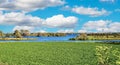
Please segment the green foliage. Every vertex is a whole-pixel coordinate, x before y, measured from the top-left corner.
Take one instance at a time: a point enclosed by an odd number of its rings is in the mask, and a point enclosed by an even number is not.
[[[117,58],[116,61],[116,65],[120,65],[120,52],[118,48],[114,50],[113,49],[112,54]]]
[[[87,33],[80,33],[80,35],[78,35],[78,36],[74,38],[70,38],[69,40],[88,40]]]
[[[68,40],[75,40],[75,38],[71,38]]]
[[[120,45],[104,44],[96,43],[86,42],[82,43],[84,42],[1,42],[0,45],[0,58],[1,62],[6,63],[8,63],[8,65],[97,65],[97,60],[95,59],[97,59],[95,55],[95,50],[96,46],[101,45],[106,45],[110,46],[109,45],[113,47],[113,49],[118,48],[120,51]]]
[[[110,65],[109,59],[110,53],[112,47],[102,46],[96,46],[96,53],[98,60],[98,65]]]
[[[118,48],[116,49],[112,49],[112,46],[108,47],[109,46],[96,46],[96,54],[98,62],[98,65],[120,65],[120,52]]]
[[[20,30],[21,35],[24,36],[29,36],[30,34],[29,30]]]
[[[66,36],[66,33],[37,33],[35,34],[34,32],[32,35],[34,34],[34,37],[36,34],[37,37],[42,36],[50,37],[51,36],[58,37],[62,36]]]
[[[4,37],[4,34],[1,30],[0,33],[0,37]]]
[[[119,32],[115,33],[79,33],[81,34],[76,37],[75,36],[75,40],[120,40],[120,33]]]
[[[12,35],[8,33],[4,35],[6,36],[4,37],[8,37],[8,38],[12,36]]]

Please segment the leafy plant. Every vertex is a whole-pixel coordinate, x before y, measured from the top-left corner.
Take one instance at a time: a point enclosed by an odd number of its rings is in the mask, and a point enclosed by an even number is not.
[[[98,64],[99,65],[110,65],[109,59],[110,55],[110,52],[112,47],[102,46],[96,46],[96,55],[98,59],[97,58]]]
[[[113,49],[112,54],[117,58],[116,61],[116,65],[120,65],[120,50],[119,52],[118,48],[114,50]]]
[[[118,48],[114,49],[113,50],[111,45],[110,47],[104,46],[96,46],[96,53],[98,64],[99,65],[120,65],[120,52]]]

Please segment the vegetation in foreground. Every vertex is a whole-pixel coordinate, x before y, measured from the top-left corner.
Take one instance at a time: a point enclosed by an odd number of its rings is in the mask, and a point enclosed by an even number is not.
[[[96,47],[99,46],[112,46],[111,50],[113,50],[117,48],[118,48],[118,51],[120,51],[120,45],[108,44],[99,43],[87,42],[82,43],[84,42],[1,42],[0,45],[0,60],[1,64],[8,65],[98,65],[98,61],[97,60],[99,56],[96,55]],[[115,60],[117,59],[113,57],[112,56],[111,61]],[[115,65],[117,64],[112,64]]]

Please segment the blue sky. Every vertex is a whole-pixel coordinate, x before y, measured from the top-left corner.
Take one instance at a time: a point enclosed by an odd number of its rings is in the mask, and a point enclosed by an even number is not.
[[[33,0],[0,0],[0,30],[7,33],[8,32],[12,32],[17,29],[20,30],[22,29],[29,30],[32,32],[120,32],[120,28],[119,30],[120,24],[120,0]]]

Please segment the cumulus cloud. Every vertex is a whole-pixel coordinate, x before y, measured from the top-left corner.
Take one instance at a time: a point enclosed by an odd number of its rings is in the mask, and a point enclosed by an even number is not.
[[[101,28],[105,28],[106,26],[110,21],[104,20],[106,21],[102,20],[97,20],[99,21],[88,21],[88,22],[84,24],[84,28],[87,29],[96,29]]]
[[[59,33],[73,33],[75,31],[72,29],[64,29],[66,30],[61,29],[61,30],[56,31]]]
[[[43,33],[47,33],[48,32],[44,30],[41,30],[37,32]]]
[[[7,25],[5,24],[9,25],[13,25],[26,26],[38,26],[42,25],[43,19],[42,19],[38,17],[34,17],[30,15],[26,15],[25,13],[17,12],[13,12],[9,13],[4,13],[6,14],[0,13],[0,24]]]
[[[77,7],[72,8],[72,11],[78,14],[84,15],[88,15],[94,17],[105,15],[107,15],[111,12],[109,12],[104,9],[100,10],[97,8],[92,8],[88,7],[88,8],[81,6],[80,7],[76,6]]]
[[[79,31],[84,31],[87,32],[85,31],[90,32],[120,32],[120,28],[119,30],[120,26],[120,22],[114,22],[107,20],[100,20],[96,21],[89,21],[83,25],[82,29]]]
[[[4,13],[1,11],[0,12],[0,25],[7,25],[5,24],[10,25],[12,25],[16,27],[12,30],[19,29],[27,29],[28,27],[28,30],[31,30],[37,27],[45,27],[43,26],[50,28],[74,28],[76,24],[78,19],[77,18],[77,17],[72,16],[64,17],[64,15],[59,14],[61,15],[55,15],[51,17],[45,19],[39,18],[41,17],[36,17],[31,15],[27,15],[24,13],[20,12],[16,12]]]
[[[18,30],[27,30],[31,31],[34,30],[34,27],[28,26],[15,26],[13,29],[13,31]]]
[[[48,17],[44,23],[45,26],[59,28],[74,28],[78,20],[78,18],[73,16],[64,17],[64,16],[60,14],[61,15],[55,15],[49,18]]]
[[[17,12],[5,13],[4,15],[1,11],[0,13],[0,24],[4,25],[9,24],[7,25],[12,25],[27,26],[40,26],[38,27],[43,26],[52,27],[67,28],[71,27],[70,28],[72,27],[73,28],[77,22],[78,19],[76,17],[72,16],[65,17],[62,15],[55,15],[49,18],[45,19],[40,18],[38,17],[34,17],[30,15],[26,15],[25,13]]]
[[[85,33],[89,31],[86,30],[78,30],[78,33]]]
[[[113,22],[115,23],[111,23],[109,26],[108,31],[110,31],[113,32],[111,31],[116,32],[120,32],[120,22]]]
[[[18,10],[29,11],[33,10],[42,9],[48,7],[50,7],[62,5],[66,2],[63,0],[15,0],[11,1],[7,0],[0,0],[1,4],[0,2],[0,10]]]

